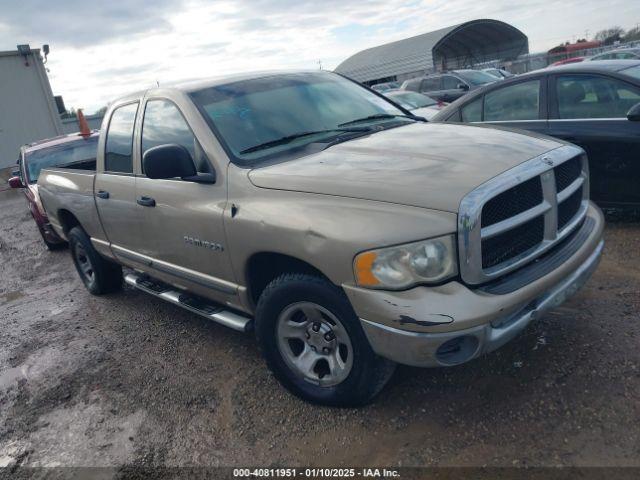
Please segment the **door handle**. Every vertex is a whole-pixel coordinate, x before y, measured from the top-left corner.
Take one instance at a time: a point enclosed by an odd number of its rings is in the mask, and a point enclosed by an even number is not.
[[[146,196],[142,196],[137,199],[137,203],[140,205],[148,207],[153,207],[157,204],[153,198]]]
[[[95,195],[100,198],[103,199],[108,199],[109,197],[109,192],[103,190],[99,190]]]

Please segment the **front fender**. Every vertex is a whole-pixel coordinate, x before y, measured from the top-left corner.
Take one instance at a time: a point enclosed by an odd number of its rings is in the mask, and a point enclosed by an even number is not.
[[[457,215],[452,213],[396,204],[326,195],[276,190],[256,187],[249,183],[244,174],[244,183],[240,168],[235,177],[230,173],[230,182],[236,181],[237,188],[230,187],[229,204],[235,207],[233,215],[228,211],[224,218],[229,249],[236,278],[244,279],[245,263],[254,253],[269,252],[279,253],[295,257],[315,267],[337,285],[354,284],[353,261],[356,254],[365,250],[415,241],[455,232]]]

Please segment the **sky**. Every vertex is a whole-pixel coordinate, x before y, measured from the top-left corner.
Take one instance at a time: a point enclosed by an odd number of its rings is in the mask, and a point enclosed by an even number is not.
[[[640,24],[640,1],[632,0],[589,0],[564,0],[560,2],[535,0],[178,0],[114,0],[99,2],[84,0],[0,0],[0,50],[14,50],[17,44],[29,43],[34,49],[49,43],[51,51],[46,65],[54,94],[63,96],[67,108],[83,108],[86,113],[92,113],[119,95],[172,81],[256,70],[317,68],[332,69],[349,56],[363,49],[478,18],[491,18],[513,24],[529,37],[530,52],[545,51],[563,41],[571,41],[615,25],[628,29]]]

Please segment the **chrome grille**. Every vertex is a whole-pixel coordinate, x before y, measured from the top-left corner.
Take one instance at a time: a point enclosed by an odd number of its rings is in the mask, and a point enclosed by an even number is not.
[[[477,284],[494,279],[526,264],[541,255],[571,232],[586,214],[588,206],[588,169],[585,154],[580,148],[567,145],[525,162],[490,180],[464,197],[460,206],[458,236],[461,274],[466,283]]]
[[[582,169],[579,157],[575,157],[554,168],[554,170],[556,181],[556,187],[557,191],[561,191],[566,188],[581,175]]]
[[[541,203],[543,199],[541,182],[539,177],[535,177],[522,183],[517,185],[489,200],[482,208],[481,221],[482,227],[489,226],[504,220],[535,206]]]
[[[558,224],[558,230],[560,230],[566,226],[569,222],[579,211],[583,197],[582,188],[578,188],[575,192],[568,196],[565,200],[558,204],[558,216],[557,220]]]
[[[535,247],[543,241],[544,237],[544,221],[543,216],[539,216],[529,221],[495,236],[482,241],[482,265],[483,269],[491,268],[501,263],[524,253]]]

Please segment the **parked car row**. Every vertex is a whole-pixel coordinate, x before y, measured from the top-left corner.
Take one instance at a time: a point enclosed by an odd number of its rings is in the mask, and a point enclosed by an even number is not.
[[[622,48],[609,51],[589,57],[583,56],[572,57],[555,62],[550,66],[558,66],[571,63],[577,63],[585,61],[617,60],[640,60],[640,48]]]

